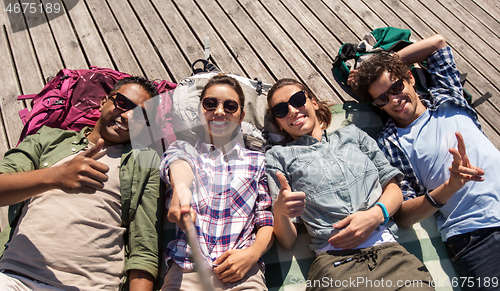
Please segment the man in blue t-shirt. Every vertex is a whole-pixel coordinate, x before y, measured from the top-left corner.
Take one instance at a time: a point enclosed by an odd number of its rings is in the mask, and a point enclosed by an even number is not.
[[[407,227],[430,216],[439,210],[438,225],[439,231],[458,274],[462,277],[468,277],[465,285],[473,290],[490,286],[487,282],[497,281],[500,273],[500,176],[500,153],[481,131],[476,112],[469,106],[464,98],[459,73],[455,65],[451,50],[441,35],[435,35],[407,47],[396,54],[381,53],[365,61],[349,79],[358,94],[371,101],[389,115],[389,119],[377,138],[379,146],[393,165],[405,174],[400,184],[405,201],[394,217],[399,226]],[[421,100],[414,89],[415,81],[406,64],[426,60],[431,77],[430,100]]]

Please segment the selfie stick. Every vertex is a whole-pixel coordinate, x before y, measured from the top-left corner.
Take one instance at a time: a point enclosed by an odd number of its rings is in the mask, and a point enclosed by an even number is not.
[[[194,264],[196,270],[199,275],[200,279],[200,283],[203,287],[203,291],[214,291],[210,277],[209,270],[205,266],[205,259],[201,252],[201,251],[197,237],[197,232],[191,217],[190,213],[184,213],[182,217],[184,222],[186,226],[186,234],[189,244],[191,248],[191,258]]]

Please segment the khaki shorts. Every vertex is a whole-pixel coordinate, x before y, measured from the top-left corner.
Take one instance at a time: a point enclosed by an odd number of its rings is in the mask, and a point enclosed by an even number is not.
[[[243,279],[233,283],[226,283],[220,280],[214,272],[210,270],[210,282],[201,282],[198,273],[190,270],[184,270],[175,263],[172,263],[168,271],[165,276],[163,285],[161,291],[178,290],[184,290],[188,291],[199,290],[203,290],[202,284],[212,284],[215,290],[225,290],[229,291],[248,290],[267,291],[264,275],[260,269],[259,263],[255,264],[247,273]]]
[[[306,284],[307,290],[382,290],[386,291],[393,290],[434,290],[431,275],[421,261],[411,254],[403,247],[397,243],[388,243],[377,246],[363,249],[337,251],[327,251],[319,253],[317,257],[311,266]]]

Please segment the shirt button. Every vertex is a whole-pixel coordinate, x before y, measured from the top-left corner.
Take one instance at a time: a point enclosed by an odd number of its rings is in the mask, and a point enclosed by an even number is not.
[[[44,163],[43,166],[46,167],[48,166],[48,163]]]
[[[336,162],[332,161],[331,160],[331,164],[334,164]]]
[[[75,148],[71,148],[71,149],[74,153],[76,150]]]
[[[343,184],[344,186],[344,182],[343,182],[338,183],[342,186]]]

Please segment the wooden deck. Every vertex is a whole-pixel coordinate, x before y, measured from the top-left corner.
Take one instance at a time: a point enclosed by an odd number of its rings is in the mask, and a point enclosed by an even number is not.
[[[204,56],[204,43],[207,36],[210,40],[210,49],[213,60],[223,71],[251,77],[259,77],[269,84],[282,77],[294,77],[306,82],[322,98],[340,102],[352,99],[335,80],[331,72],[332,63],[342,42],[358,42],[365,34],[378,27],[391,26],[411,29],[413,38],[417,40],[438,33],[443,35],[455,52],[456,62],[460,71],[468,73],[466,88],[476,98],[489,91],[494,96],[477,108],[485,133],[500,149],[500,76],[499,72],[500,56],[500,0],[230,0],[3,0],[1,4],[0,22],[3,26],[0,35],[0,76],[1,88],[0,157],[17,142],[22,126],[18,113],[27,104],[16,100],[17,95],[38,93],[48,77],[53,76],[62,68],[86,68],[90,65],[113,68],[136,75],[144,75],[151,79],[165,79],[175,82],[191,74],[189,64]],[[37,13],[22,13],[13,9],[22,2],[36,4]],[[40,13],[40,4],[47,8],[51,4],[52,12]],[[60,5],[61,11],[55,14],[56,5]],[[10,4],[12,12],[6,11]]]

